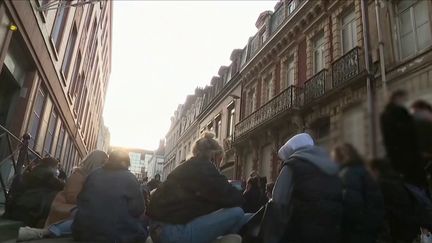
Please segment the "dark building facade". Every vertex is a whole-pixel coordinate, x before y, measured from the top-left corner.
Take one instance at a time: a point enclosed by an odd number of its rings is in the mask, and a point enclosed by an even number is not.
[[[90,151],[96,148],[105,98],[111,67],[112,1],[69,1],[55,0],[51,1],[41,0],[17,1],[0,1],[0,125],[19,138],[28,132],[31,136],[28,146],[42,156],[51,156],[59,159],[64,169],[68,172]],[[6,156],[5,139],[0,138],[0,155]],[[4,163],[0,169],[4,175],[9,173],[11,167]],[[48,5],[56,6],[51,9],[42,9]]]

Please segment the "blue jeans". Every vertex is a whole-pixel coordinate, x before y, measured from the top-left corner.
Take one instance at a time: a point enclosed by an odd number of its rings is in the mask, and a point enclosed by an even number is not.
[[[68,236],[72,235],[72,231],[71,227],[73,222],[73,219],[69,219],[69,220],[62,221],[62,222],[51,225],[48,227],[48,231],[50,232],[52,236],[59,237],[64,236]]]
[[[224,235],[232,233],[237,233],[241,228],[250,218],[252,214],[245,214],[241,208],[237,207],[231,208],[221,209],[206,215],[199,217],[188,223],[183,225],[177,225],[167,224],[160,222],[152,222],[151,230],[158,226],[162,228],[161,229],[157,239],[152,239],[156,243],[210,243],[218,237]]]

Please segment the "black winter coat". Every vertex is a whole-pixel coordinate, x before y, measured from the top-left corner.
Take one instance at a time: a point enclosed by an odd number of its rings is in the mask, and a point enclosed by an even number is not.
[[[384,199],[385,207],[385,220],[390,230],[389,235],[384,237],[392,242],[404,242],[411,243],[419,234],[420,227],[432,230],[432,219],[427,211],[423,208],[418,206],[414,197],[408,191],[401,177],[396,173],[390,170],[389,170],[380,176],[379,182]]]
[[[304,243],[327,242],[325,243],[336,242],[340,239],[340,227],[342,215],[342,188],[340,180],[335,176],[329,175],[324,173],[318,168],[312,164],[298,159],[293,159],[286,163],[292,168],[294,177],[294,185],[292,195],[292,214],[289,227],[282,242]]]
[[[339,168],[330,158],[326,151],[316,146],[309,146],[295,150],[284,163],[276,182],[273,191],[273,199],[267,204],[266,215],[261,223],[260,236],[262,242],[269,243],[333,243],[339,241],[341,232],[341,225],[343,208],[342,203],[342,184],[338,176]]]
[[[243,193],[243,197],[245,201],[244,206],[243,204],[243,209],[245,213],[254,213],[258,211],[265,203],[263,201],[263,196],[261,191],[260,188],[255,187],[248,190]]]
[[[78,197],[78,209],[72,226],[73,236],[75,240],[83,241],[122,242],[144,242],[148,235],[146,227],[141,223],[140,218],[143,214],[145,210],[145,204],[139,183],[134,175],[129,171],[125,169],[109,169],[105,167],[96,170],[88,176],[81,192]]]
[[[383,137],[385,149],[392,165],[395,170],[404,175],[405,179],[410,183],[425,188],[427,187],[426,175],[424,170],[425,166],[425,162],[423,161],[420,153],[420,149],[418,145],[417,131],[415,125],[414,119],[404,107],[391,103],[386,106],[384,111],[381,115],[381,129]]]
[[[154,220],[166,223],[175,224],[185,224],[198,217],[223,208],[237,207],[241,207],[243,203],[242,194],[228,182],[225,176],[221,175],[214,165],[209,161],[198,158],[192,158],[180,165],[171,172],[167,178],[154,193],[150,196],[149,210],[148,215]]]
[[[343,185],[343,209],[344,207],[342,226],[342,242],[350,243],[351,242],[363,242],[361,243],[375,242],[378,234],[384,222],[384,215],[385,211],[383,198],[378,185],[372,178],[363,164],[354,164],[343,167],[340,173],[340,177]]]
[[[15,177],[10,193],[10,197],[6,206],[6,217],[12,219],[22,221],[26,226],[37,227],[42,227],[44,224],[50,210],[51,204],[56,194],[63,189],[64,183],[57,178],[53,170],[49,167],[39,165],[30,172],[26,172],[24,175]]]

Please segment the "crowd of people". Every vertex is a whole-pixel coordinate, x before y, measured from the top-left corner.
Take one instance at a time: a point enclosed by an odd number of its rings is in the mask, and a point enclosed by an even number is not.
[[[303,133],[293,136],[279,149],[278,154],[281,161],[279,175],[275,182],[269,182],[255,171],[251,172],[242,191],[236,188],[221,174],[216,166],[223,157],[223,149],[212,133],[205,133],[193,145],[191,158],[176,167],[162,183],[159,174],[149,181],[139,182],[129,170],[130,162],[128,154],[120,150],[113,151],[108,155],[102,151],[93,151],[86,157],[66,180],[59,172],[58,161],[52,158],[45,158],[37,161],[15,177],[9,194],[4,217],[21,221],[27,226],[20,229],[18,239],[22,241],[50,237],[72,236],[76,241],[97,242],[146,242],[149,238],[156,243],[285,243],[345,242],[350,243],[394,243],[431,242],[432,222],[431,179],[430,163],[432,159],[432,106],[423,100],[415,101],[409,109],[405,108],[407,94],[403,91],[395,91],[380,117],[382,135],[386,156],[366,161],[351,143],[342,143],[328,151],[316,145],[311,135]]]

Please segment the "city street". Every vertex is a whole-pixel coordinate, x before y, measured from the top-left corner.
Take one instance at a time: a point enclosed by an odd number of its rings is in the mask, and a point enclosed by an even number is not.
[[[64,0],[0,0],[0,242],[51,242],[240,243],[375,243],[428,243],[432,239],[432,0],[307,0],[199,1]]]

